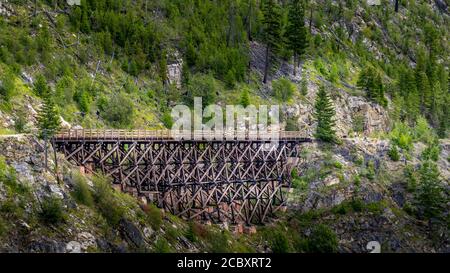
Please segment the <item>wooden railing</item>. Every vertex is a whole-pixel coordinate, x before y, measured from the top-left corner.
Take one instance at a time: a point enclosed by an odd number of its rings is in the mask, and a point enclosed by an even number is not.
[[[310,139],[306,137],[304,132],[296,131],[188,131],[174,132],[170,130],[128,130],[106,129],[71,129],[69,130],[64,130],[54,135],[54,139],[58,141],[71,140],[154,140],[182,140],[180,139],[189,140],[187,139],[196,140],[232,140],[236,139],[257,140],[274,140],[278,139],[285,140],[300,140],[309,141]]]

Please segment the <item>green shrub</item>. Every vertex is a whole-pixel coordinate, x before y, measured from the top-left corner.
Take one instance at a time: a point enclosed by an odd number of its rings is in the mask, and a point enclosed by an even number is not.
[[[225,231],[220,231],[218,232],[211,232],[209,233],[207,238],[209,243],[209,251],[213,253],[226,253],[230,252],[229,240],[230,238],[229,234]]]
[[[433,143],[426,147],[422,153],[421,158],[424,161],[428,160],[437,161],[439,160],[439,156],[441,151],[441,149],[438,143]]]
[[[106,178],[99,176],[95,176],[93,180],[94,184],[94,199],[97,207],[102,215],[110,225],[114,226],[118,225],[120,220],[123,218],[125,213],[124,208],[119,205],[115,199],[114,195],[113,190],[108,182]]]
[[[15,92],[15,83],[14,81],[15,77],[11,72],[3,73],[3,75],[0,75],[0,98],[8,102],[14,96]]]
[[[146,214],[146,217],[148,224],[149,222],[153,229],[158,230],[159,230],[162,225],[163,221],[163,216],[160,209],[155,206],[156,205],[149,203],[151,204],[149,204],[142,206],[142,208]]]
[[[112,127],[117,128],[127,128],[131,126],[133,122],[134,112],[134,106],[132,101],[123,93],[119,93],[114,95],[108,102],[104,111],[100,114]]]
[[[65,222],[66,216],[67,218],[66,213],[63,207],[62,202],[61,200],[55,197],[51,196],[52,197],[47,197],[42,201],[41,206],[41,210],[38,215],[39,215],[40,220],[44,222],[44,223],[56,225]]]
[[[17,182],[15,170],[11,167],[7,165],[4,157],[0,155],[0,182],[4,183],[6,186],[8,190],[8,194],[12,196],[13,195],[18,195],[22,196],[27,194],[29,193],[29,189],[26,185]]]
[[[375,177],[375,164],[373,160],[370,160],[367,164],[366,172],[366,176],[369,180],[373,180]]]
[[[337,251],[338,247],[338,240],[336,235],[333,230],[328,227],[321,224],[314,227],[310,236],[308,239],[308,252],[317,253],[333,253]]]
[[[88,184],[87,183],[86,178],[79,173],[77,172],[73,174],[74,188],[72,195],[76,201],[87,206],[91,207],[94,205],[94,201],[91,190]]]
[[[207,237],[209,233],[208,232],[204,225],[201,224],[196,222],[190,222],[185,236],[192,242],[197,242],[199,238],[203,238],[203,239]]]
[[[277,100],[281,102],[287,102],[294,94],[296,90],[295,86],[289,79],[285,78],[281,78],[279,79],[272,82],[272,83],[274,95]]]
[[[164,112],[161,118],[161,120],[166,129],[171,129],[172,127],[174,122],[170,112],[166,111],[167,112]]]
[[[414,135],[415,139],[424,143],[432,143],[434,139],[434,134],[427,121],[424,117],[420,116],[417,120],[416,124],[414,128]]]
[[[386,207],[386,203],[382,201],[378,202],[373,202],[366,205],[366,207],[368,211],[376,214],[380,214],[383,213],[383,212]]]
[[[0,238],[4,235],[6,234],[8,229],[7,228],[6,222],[0,214]]]
[[[364,115],[358,114],[353,118],[353,122],[352,127],[353,131],[357,133],[362,133],[364,131],[365,119]]]
[[[304,97],[305,96],[308,94],[308,84],[307,80],[305,76],[303,76],[301,82],[301,93]]]
[[[395,145],[396,144],[399,147],[405,150],[409,151],[412,147],[413,143],[413,140],[411,130],[407,124],[403,123],[396,123],[390,135],[391,135],[391,139]]]
[[[286,232],[284,232],[280,230],[276,230],[272,235],[271,244],[271,248],[274,253],[288,253],[290,250],[289,245],[289,241],[285,233]]]
[[[299,131],[298,123],[296,118],[288,118],[286,121],[285,131]]]
[[[391,145],[391,146],[388,152],[388,156],[392,159],[391,160],[395,161],[399,161],[400,159],[400,155],[396,145]]]
[[[22,111],[20,111],[17,115],[14,120],[14,130],[18,133],[24,133],[26,128],[27,121],[25,117],[25,113]]]
[[[172,251],[172,249],[169,244],[165,238],[159,238],[156,242],[154,249],[154,252],[157,253],[171,253]]]
[[[411,192],[415,191],[418,183],[417,178],[418,177],[417,173],[412,165],[406,165],[404,169],[404,177],[405,175],[407,185],[406,188],[409,192]]]

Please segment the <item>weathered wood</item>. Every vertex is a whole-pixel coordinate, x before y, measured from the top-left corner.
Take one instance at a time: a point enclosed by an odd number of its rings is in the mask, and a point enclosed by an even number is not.
[[[300,144],[309,140],[288,132],[282,135],[286,137],[268,149],[264,149],[264,145],[271,144],[270,140],[263,140],[256,138],[249,138],[238,140],[224,138],[220,140],[173,140],[167,132],[137,131],[123,131],[77,130],[57,134],[52,141],[55,149],[65,154],[67,159],[78,165],[95,172],[101,172],[111,178],[113,184],[120,185],[123,190],[132,192],[137,195],[146,196],[157,204],[173,214],[189,219],[197,219],[214,222],[245,223],[262,223],[272,214],[286,205],[283,187],[290,187],[290,179],[288,159],[298,157]]]

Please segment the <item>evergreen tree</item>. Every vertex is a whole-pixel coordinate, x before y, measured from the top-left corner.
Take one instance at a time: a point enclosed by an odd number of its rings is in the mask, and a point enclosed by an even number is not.
[[[12,73],[8,72],[1,75],[0,76],[0,98],[8,102],[9,102],[12,97],[14,96],[15,90],[15,77]]]
[[[43,106],[39,109],[38,114],[38,127],[40,130],[40,137],[43,138],[45,137],[48,138],[52,137],[60,128],[60,120],[58,112],[56,108],[50,92],[48,88],[41,96],[43,100]]]
[[[281,12],[279,7],[275,0],[266,0],[263,5],[263,38],[266,45],[266,57],[265,64],[264,77],[263,82],[267,84],[268,74],[270,69],[270,65],[271,55],[277,52],[280,46],[281,34]]]
[[[435,217],[439,217],[442,211],[442,206],[446,203],[443,195],[443,191],[444,191],[439,178],[439,171],[436,164],[431,161],[427,160],[422,165],[419,171],[420,175],[420,183],[417,190],[417,198],[418,204],[423,210],[423,216],[428,219]]]
[[[296,74],[296,69],[305,51],[308,44],[307,37],[307,31],[305,27],[304,18],[304,12],[305,8],[304,4],[302,0],[293,0],[289,6],[288,19],[288,23],[286,31],[287,41],[289,49],[293,51],[294,55],[294,77]]]
[[[48,92],[49,86],[48,88],[47,82],[44,76],[40,74],[36,77],[36,80],[34,84],[34,91],[37,96],[41,97]]]
[[[240,103],[243,107],[247,107],[250,103],[250,98],[249,94],[248,89],[244,89],[242,93],[241,92]]]
[[[315,103],[315,111],[314,116],[317,122],[317,125],[315,137],[318,139],[328,142],[332,142],[336,141],[336,136],[334,128],[335,124],[335,118],[334,120],[335,112],[334,107],[332,103],[331,99],[327,93],[324,86],[321,86],[317,95]]]
[[[414,74],[411,69],[403,68],[399,74],[399,78],[398,87],[400,95],[402,96],[405,102],[405,106],[403,110],[407,115],[408,118],[412,121],[416,120],[420,113],[420,99],[415,80]]]
[[[358,83],[357,81],[357,86],[364,90],[366,92],[366,96],[371,100],[376,102],[383,106],[387,106],[387,101],[384,95],[384,89],[380,73],[378,73],[373,67],[369,66],[364,68],[359,76]]]

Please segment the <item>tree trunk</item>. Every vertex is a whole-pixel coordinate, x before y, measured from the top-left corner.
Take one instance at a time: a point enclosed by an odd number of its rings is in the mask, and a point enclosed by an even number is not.
[[[310,9],[310,13],[309,24],[309,31],[311,35],[312,29],[312,20],[313,12],[313,8],[311,5]]]
[[[263,83],[267,83],[268,73],[270,64],[270,60],[269,56],[270,52],[269,45],[267,45],[266,48],[266,58],[265,63],[264,76]]]
[[[396,0],[395,3],[395,12],[398,12],[399,6],[399,0]]]

